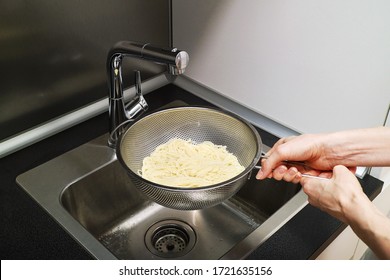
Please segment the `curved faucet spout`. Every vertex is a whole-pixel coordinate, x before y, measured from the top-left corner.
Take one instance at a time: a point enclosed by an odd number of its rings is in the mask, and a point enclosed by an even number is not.
[[[153,46],[149,43],[143,44],[136,42],[126,41],[122,41],[115,44],[113,48],[109,51],[107,59],[107,68],[109,88],[109,146],[115,148],[117,140],[125,129],[123,124],[135,118],[147,110],[148,106],[141,92],[141,81],[139,71],[136,71],[136,78],[135,82],[136,90],[136,97],[130,104],[126,105],[124,99],[123,92],[122,69],[122,59],[127,56],[152,61],[161,64],[166,64],[168,68],[169,73],[173,75],[178,75],[184,73],[189,61],[189,56],[185,51],[181,51],[176,48],[169,50]]]

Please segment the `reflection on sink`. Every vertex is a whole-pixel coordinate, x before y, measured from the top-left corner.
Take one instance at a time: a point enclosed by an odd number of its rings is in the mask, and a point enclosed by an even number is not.
[[[97,259],[157,259],[161,258],[196,259],[243,258],[255,249],[306,204],[306,198],[298,185],[289,184],[272,180],[258,181],[253,177],[237,194],[227,201],[212,208],[190,211],[181,211],[166,208],[148,200],[143,194],[138,191],[116,159],[114,150],[106,146],[107,134],[98,138],[56,158],[19,176],[16,181],[81,244]]]
[[[242,188],[238,194],[228,201],[212,208],[192,211],[184,211],[169,209],[152,202],[134,187],[125,171],[116,160],[68,186],[61,195],[61,202],[67,211],[118,258],[122,259],[178,258],[201,259],[218,259],[226,253],[236,244],[258,227],[300,190],[296,185],[280,184],[276,183],[272,186],[265,182],[259,182],[254,179],[249,181],[247,185]]]

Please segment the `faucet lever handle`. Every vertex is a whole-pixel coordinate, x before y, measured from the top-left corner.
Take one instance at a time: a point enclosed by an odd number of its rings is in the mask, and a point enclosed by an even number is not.
[[[135,88],[136,94],[132,100],[126,105],[125,106],[127,119],[134,119],[148,109],[148,105],[142,94],[141,87],[141,75],[139,70],[134,70],[135,76]]]
[[[135,70],[134,73],[135,71],[135,85],[136,95],[138,96],[142,96],[141,85],[141,75],[139,70]]]

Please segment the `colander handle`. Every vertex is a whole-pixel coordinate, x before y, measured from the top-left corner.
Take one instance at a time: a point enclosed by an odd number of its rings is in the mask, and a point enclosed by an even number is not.
[[[293,161],[285,160],[281,162],[285,163],[286,165],[293,166],[298,166],[303,167],[306,172],[314,169],[305,163],[298,161]],[[322,177],[311,175],[306,173],[302,173],[301,175],[302,177],[318,179],[323,180],[329,180],[329,178]],[[261,168],[262,167],[257,165],[253,168],[260,170]],[[268,157],[264,155],[262,155],[260,159],[267,159]]]

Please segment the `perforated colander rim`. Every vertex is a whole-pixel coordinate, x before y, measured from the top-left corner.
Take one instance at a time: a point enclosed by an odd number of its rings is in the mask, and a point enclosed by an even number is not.
[[[261,157],[262,149],[262,142],[261,138],[259,134],[252,124],[247,121],[241,117],[231,112],[222,109],[204,106],[180,106],[178,107],[170,108],[156,111],[145,116],[139,119],[132,123],[120,137],[117,146],[116,153],[118,159],[126,170],[128,172],[132,175],[146,184],[157,188],[175,192],[197,192],[206,190],[210,190],[223,187],[232,183],[240,179],[245,176],[252,171],[257,164]],[[215,184],[193,188],[180,187],[168,186],[159,184],[148,180],[144,178],[132,170],[127,164],[124,160],[121,151],[122,144],[128,132],[130,131],[132,126],[138,123],[157,116],[163,113],[175,110],[207,110],[216,112],[233,118],[241,122],[249,128],[255,139],[256,148],[256,152],[254,157],[252,161],[242,172],[235,176],[225,181]]]

